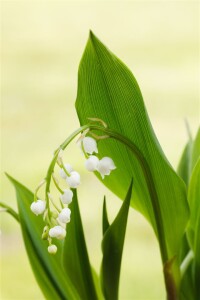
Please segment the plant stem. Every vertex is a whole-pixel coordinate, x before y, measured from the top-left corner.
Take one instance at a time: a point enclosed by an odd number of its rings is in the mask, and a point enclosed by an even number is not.
[[[141,152],[137,147],[132,141],[121,134],[113,130],[99,125],[92,124],[88,124],[81,127],[72,133],[60,146],[55,152],[54,157],[51,162],[49,168],[47,172],[46,181],[46,191],[47,207],[49,210],[49,203],[48,194],[50,191],[51,174],[53,173],[59,152],[62,148],[63,151],[71,141],[80,133],[87,129],[93,130],[97,130],[105,133],[111,137],[119,141],[128,147],[133,153],[136,157],[139,162],[145,178],[151,199],[153,208],[156,225],[157,232],[161,253],[162,261],[164,265],[169,259],[167,250],[167,246],[165,240],[165,234],[162,219],[161,211],[158,199],[158,197],[151,171],[149,166],[145,158]]]
[[[183,277],[186,271],[190,265],[194,257],[194,254],[192,250],[190,250],[182,262],[180,267],[181,273],[181,277]]]
[[[50,204],[48,195],[50,192],[50,185],[52,176],[51,176],[54,171],[54,168],[57,161],[58,155],[61,149],[64,150],[71,141],[80,133],[89,128],[90,125],[85,125],[81,127],[74,132],[61,144],[59,148],[58,147],[54,153],[54,156],[49,166],[46,177],[46,183],[45,196],[47,204],[48,215],[49,219],[51,218],[50,211]]]
[[[65,193],[64,192],[59,186],[59,185],[56,178],[55,177],[53,173],[52,174],[53,181],[56,187],[61,194]]]
[[[157,192],[155,187],[154,182],[150,168],[145,158],[141,152],[137,147],[131,140],[127,138],[115,131],[110,129],[97,126],[92,126],[91,130],[92,129],[100,130],[109,135],[110,137],[115,139],[119,141],[128,147],[134,154],[139,162],[145,178],[149,193],[151,198],[154,214],[159,243],[160,246],[162,261],[164,265],[168,260],[169,259],[167,250],[167,246],[165,240],[165,234],[162,219],[161,211],[159,203],[158,198]]]

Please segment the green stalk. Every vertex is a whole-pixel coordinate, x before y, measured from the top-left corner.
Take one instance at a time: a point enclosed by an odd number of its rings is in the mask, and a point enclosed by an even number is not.
[[[145,178],[149,193],[151,197],[154,214],[157,227],[157,232],[160,246],[162,261],[164,265],[168,260],[168,258],[167,247],[165,241],[165,236],[162,219],[160,206],[159,204],[158,197],[151,172],[150,168],[145,158],[141,152],[133,142],[127,138],[115,131],[110,129],[104,128],[94,128],[104,132],[110,136],[110,137],[115,139],[119,141],[128,147],[133,153],[136,157],[139,162],[143,172]]]
[[[115,131],[101,126],[92,124],[88,124],[81,127],[71,134],[60,146],[55,152],[54,157],[50,164],[49,168],[47,172],[46,181],[46,190],[45,192],[47,196],[46,198],[48,199],[48,194],[50,191],[51,176],[54,170],[54,169],[60,149],[64,150],[75,137],[80,133],[89,128],[91,130],[98,130],[105,133],[111,137],[119,141],[128,147],[134,154],[139,162],[143,172],[151,198],[155,217],[156,225],[161,254],[163,265],[169,260],[168,256],[167,247],[165,241],[165,234],[162,221],[161,210],[159,204],[158,197],[154,183],[150,168],[145,158],[141,152],[137,147],[131,140],[127,138]],[[49,209],[49,200],[46,207]]]
[[[164,268],[165,282],[167,293],[167,300],[178,300],[177,292],[177,288],[174,279],[171,273],[171,269],[175,259],[170,261],[169,259],[167,247],[165,239],[165,233],[162,220],[161,209],[159,203],[158,197],[150,167],[147,161],[139,149],[131,140],[119,133],[113,130],[99,125],[92,124],[88,124],[79,128],[66,139],[55,152],[54,157],[50,164],[49,168],[47,172],[46,181],[46,191],[47,207],[49,212],[49,203],[48,194],[50,190],[51,176],[54,170],[54,169],[60,149],[64,150],[73,139],[80,133],[88,129],[92,131],[95,130],[103,132],[111,138],[117,140],[128,147],[132,152],[135,156],[140,164],[147,186],[151,200],[153,208],[156,225],[157,231],[158,240],[160,249],[161,256]]]
[[[54,167],[55,167],[60,150],[64,150],[75,137],[79,134],[85,130],[89,128],[90,125],[84,125],[71,134],[60,146],[59,149],[58,147],[54,153],[54,156],[49,166],[46,177],[46,183],[45,196],[47,205],[48,215],[49,219],[51,219],[50,210],[50,205],[49,198],[48,194],[50,193],[50,186],[51,182],[52,174],[54,171]]]

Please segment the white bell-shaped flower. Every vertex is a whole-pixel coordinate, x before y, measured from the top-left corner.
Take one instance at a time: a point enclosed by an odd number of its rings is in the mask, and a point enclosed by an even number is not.
[[[78,172],[74,171],[71,172],[69,178],[67,175],[66,181],[68,185],[72,188],[77,188],[80,184],[80,176]]]
[[[38,201],[34,201],[31,205],[30,207],[32,212],[36,215],[39,215],[44,213],[46,205],[46,202],[42,200],[36,200]]]
[[[96,140],[90,137],[84,137],[82,141],[85,152],[89,154],[98,153],[97,143]]]
[[[70,164],[66,163],[68,164],[64,164],[65,168],[69,174],[73,171],[73,169]],[[67,174],[65,172],[63,168],[61,169],[60,170],[60,176],[64,179],[68,178],[67,177]]]
[[[55,226],[49,230],[49,236],[53,238],[56,238],[60,240],[65,238],[66,234],[66,230],[61,226],[59,225],[57,225]]]
[[[57,250],[57,246],[53,244],[49,246],[48,247],[48,252],[51,254],[56,254]]]
[[[58,218],[61,223],[65,223],[65,224],[70,222],[70,220],[71,210],[68,208],[64,208],[59,214]]]
[[[72,201],[73,196],[73,192],[69,189],[65,189],[63,194],[61,195],[60,196],[60,200],[61,200],[63,204],[67,204],[67,205],[71,203]]]
[[[108,157],[106,157],[102,158],[99,162],[98,166],[98,170],[104,180],[104,176],[106,175],[110,175],[110,172],[115,169],[116,169],[116,167],[112,159]]]
[[[97,170],[98,168],[99,161],[98,157],[97,157],[93,155],[91,155],[85,162],[85,166],[87,170],[92,172]]]

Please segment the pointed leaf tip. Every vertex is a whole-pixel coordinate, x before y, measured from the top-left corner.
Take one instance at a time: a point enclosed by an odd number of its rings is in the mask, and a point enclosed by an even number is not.
[[[121,261],[122,257],[125,235],[128,215],[130,204],[132,189],[133,180],[132,179],[130,185],[124,201],[116,217],[113,222],[105,232],[102,243],[102,247],[103,257],[101,269],[101,283],[105,298],[108,300],[118,299],[118,295]],[[104,204],[104,211],[106,209]]]
[[[89,41],[86,47],[79,66],[78,83],[78,89],[76,103],[76,108],[81,125],[87,124],[87,118],[92,116],[103,120],[107,123],[109,128],[113,129],[131,140],[140,151],[147,162],[153,179],[158,200],[156,200],[161,211],[159,215],[163,222],[164,234],[167,246],[167,253],[168,259],[178,253],[189,215],[185,184],[183,182],[171,167],[163,153],[156,138],[149,120],[140,89],[135,78],[129,69],[91,32]],[[134,177],[133,206],[145,216],[153,226],[155,233],[159,230],[156,223],[157,219],[154,202],[156,201],[150,194],[140,165],[134,155],[131,155],[124,146],[114,140],[102,140],[99,146],[102,155],[111,156],[117,166],[117,170],[108,178],[102,182],[112,191],[118,196],[123,199],[125,193],[131,177]]]
[[[103,215],[102,222],[103,236],[107,230],[108,229],[110,225],[108,219],[107,211],[106,202],[106,198],[104,195],[103,210]]]

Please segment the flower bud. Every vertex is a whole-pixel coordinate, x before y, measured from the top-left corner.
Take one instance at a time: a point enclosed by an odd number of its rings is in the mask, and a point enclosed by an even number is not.
[[[51,218],[52,218],[56,219],[58,216],[58,212],[56,211],[51,211]]]
[[[108,157],[106,157],[102,158],[99,162],[98,166],[98,170],[104,180],[104,176],[106,175],[110,175],[111,170],[117,169],[116,168],[116,167],[112,159]]]
[[[70,164],[64,164],[65,168],[69,174],[73,171],[73,169]],[[60,176],[64,179],[68,178],[67,177],[67,174],[65,172],[63,168],[61,169],[60,170]]]
[[[58,217],[58,218],[61,223],[69,223],[70,221],[71,210],[68,208],[64,208],[64,210],[63,208],[61,212]]]
[[[66,231],[62,226],[58,225],[56,226],[55,226],[49,230],[49,236],[53,238],[56,238],[60,240],[65,238],[66,234]]]
[[[49,227],[47,226],[45,226],[43,230],[42,237],[43,240],[47,240],[48,238],[49,231]]]
[[[63,194],[61,195],[60,196],[60,200],[61,200],[63,204],[70,204],[72,201],[73,196],[73,192],[69,189],[65,189]]]
[[[56,254],[57,250],[57,246],[53,244],[51,245],[49,245],[48,248],[48,252],[51,254]]]
[[[67,175],[66,181],[68,185],[72,188],[77,188],[80,184],[80,176],[78,172],[74,171],[72,171],[69,177]]]
[[[46,202],[42,200],[36,200],[38,201],[34,201],[31,205],[30,207],[32,212],[36,215],[38,215],[43,214],[44,210],[45,212]]]
[[[96,170],[97,170],[99,162],[99,160],[96,156],[92,155],[85,161],[85,166],[87,170],[92,172]]]
[[[84,149],[86,153],[92,154],[93,152],[98,153],[97,144],[96,140],[90,137],[84,137],[82,142],[83,144]]]

